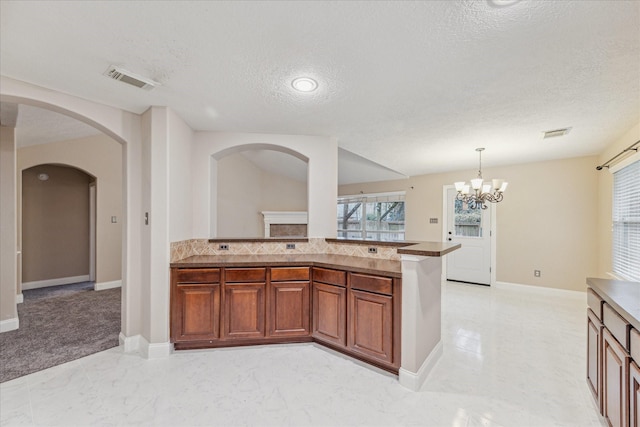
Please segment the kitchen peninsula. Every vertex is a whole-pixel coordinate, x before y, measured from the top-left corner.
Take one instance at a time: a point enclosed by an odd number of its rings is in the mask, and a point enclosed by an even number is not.
[[[307,248],[305,239],[296,239],[299,250],[286,252],[287,240],[254,239],[250,242],[231,239],[220,245],[233,249],[243,244],[241,253],[190,255],[171,262],[171,340],[176,350],[185,349],[299,342],[315,342],[377,367],[398,374],[401,384],[413,390],[418,390],[441,353],[441,297],[440,290],[442,256],[461,246],[437,242],[384,242],[331,239],[311,239]],[[219,247],[219,239],[207,243]],[[200,249],[191,252],[208,253]]]

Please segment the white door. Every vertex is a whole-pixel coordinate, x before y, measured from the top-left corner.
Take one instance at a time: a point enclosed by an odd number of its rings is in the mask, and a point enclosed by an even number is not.
[[[447,254],[447,280],[457,281],[487,285],[491,283],[491,212],[492,206],[489,202],[487,209],[469,209],[466,204],[455,199],[456,190],[450,187],[447,191],[447,231],[446,235],[447,241],[461,244],[461,248],[457,250]]]

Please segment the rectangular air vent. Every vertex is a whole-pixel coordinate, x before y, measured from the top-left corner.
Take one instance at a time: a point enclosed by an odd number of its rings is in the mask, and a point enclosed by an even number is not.
[[[148,78],[138,75],[129,71],[116,66],[111,65],[105,72],[104,75],[115,80],[117,80],[145,90],[151,90],[160,84]]]
[[[567,134],[568,134],[571,129],[570,126],[569,128],[565,128],[547,131],[543,132],[543,139],[551,138],[556,137],[563,136]]]

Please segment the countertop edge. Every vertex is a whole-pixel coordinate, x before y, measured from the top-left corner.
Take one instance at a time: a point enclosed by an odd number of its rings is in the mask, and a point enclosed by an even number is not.
[[[234,267],[259,267],[264,266],[268,267],[289,266],[298,266],[321,267],[367,274],[373,274],[402,279],[402,270],[396,271],[366,267],[355,266],[347,263],[343,264],[335,264],[330,262],[314,260],[302,260],[292,261],[288,260],[276,261],[271,260],[267,261],[254,260],[240,261],[222,261],[183,262],[179,261],[170,263],[170,268],[211,268]],[[392,262],[400,264],[400,261],[388,260],[382,260],[386,262]],[[347,261],[349,257],[344,257]],[[353,257],[357,259],[363,257]],[[362,258],[368,260],[370,258]]]
[[[447,254],[460,248],[462,244],[442,244],[442,249],[438,249],[434,250],[428,248],[422,243],[396,249],[398,254],[423,256],[432,257],[441,257]]]
[[[602,299],[610,305],[636,329],[640,331],[640,306],[636,309],[639,314],[630,313],[627,308],[624,307],[624,304],[618,302],[614,296],[610,295],[603,285],[620,287],[629,286],[629,285],[638,287],[636,292],[640,293],[640,282],[636,282],[616,280],[596,278],[587,277],[586,281],[587,285],[593,289]]]

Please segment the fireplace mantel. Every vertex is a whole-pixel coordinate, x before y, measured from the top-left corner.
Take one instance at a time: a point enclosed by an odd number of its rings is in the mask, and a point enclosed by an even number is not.
[[[265,238],[271,237],[270,228],[271,224],[308,224],[308,215],[306,211],[263,211],[261,212],[264,217],[264,233]]]

